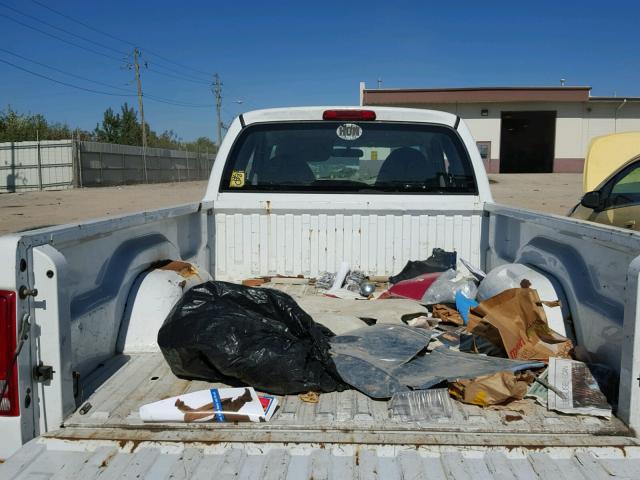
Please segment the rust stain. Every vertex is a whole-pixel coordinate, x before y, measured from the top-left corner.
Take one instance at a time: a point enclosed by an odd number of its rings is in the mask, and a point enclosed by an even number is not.
[[[267,215],[270,215],[272,211],[271,201],[270,200],[266,200],[265,204],[265,208]]]
[[[106,468],[112,459],[117,453],[117,451],[113,451],[115,452],[111,452],[108,456],[104,458],[102,462],[100,463],[99,468]]]
[[[131,453],[135,452],[135,451],[143,441],[144,440],[127,440],[123,439],[118,441],[118,443],[119,447],[123,450],[125,450],[125,447],[128,447],[128,452]]]
[[[523,419],[524,418],[520,415],[511,415],[507,414],[509,415],[505,415],[505,420],[508,422],[518,421]]]
[[[246,279],[242,281],[242,285],[252,287],[256,287],[268,282],[269,280],[270,279],[260,278],[253,278],[249,279]]]
[[[196,276],[199,277],[198,270],[191,264],[187,262],[179,261],[172,261],[158,269],[163,270],[174,271],[184,278],[188,278]]]

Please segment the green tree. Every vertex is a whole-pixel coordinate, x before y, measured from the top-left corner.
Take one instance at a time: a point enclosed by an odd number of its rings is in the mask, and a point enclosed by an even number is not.
[[[44,116],[40,114],[20,114],[9,106],[4,110],[0,112],[0,142],[4,142],[13,141],[13,142],[34,140],[38,139],[43,140],[56,140],[60,139],[71,138],[71,129],[65,124],[57,123],[49,124]]]
[[[193,146],[197,149],[198,152],[203,153],[207,152],[212,154],[217,152],[217,145],[210,138],[206,137],[199,137],[193,142]]]
[[[43,114],[20,114],[9,106],[4,110],[0,111],[0,142],[17,141],[49,140],[70,139],[77,133],[82,140],[94,140],[107,143],[113,143],[139,146],[142,142],[142,130],[136,110],[125,102],[121,107],[118,114],[112,108],[108,108],[104,111],[102,121],[98,123],[92,132],[79,130],[72,131],[70,127],[63,123],[49,123]],[[148,146],[169,149],[189,150],[191,152],[208,153],[212,154],[216,152],[216,145],[209,137],[202,137],[190,142],[184,142],[174,131],[170,129],[158,134],[146,124]]]
[[[102,125],[97,124],[94,132],[96,140],[100,142],[111,143],[119,143],[120,139],[121,123],[120,115],[115,113],[110,107],[104,112],[103,116]]]
[[[125,102],[121,107],[120,122],[120,128],[119,143],[127,145],[142,145],[142,126],[140,122],[138,122],[136,110]],[[149,131],[148,125],[146,130]]]
[[[149,131],[148,145],[152,147],[161,148],[172,149],[179,148],[180,144],[180,141],[176,133],[172,130],[165,130],[162,134],[158,135],[153,131]]]
[[[119,114],[115,113],[112,108],[108,108],[103,115],[102,125],[97,125],[95,131],[96,140],[101,142],[122,144],[129,145],[141,145],[142,141],[142,130],[137,118],[137,112],[125,102],[122,106]]]

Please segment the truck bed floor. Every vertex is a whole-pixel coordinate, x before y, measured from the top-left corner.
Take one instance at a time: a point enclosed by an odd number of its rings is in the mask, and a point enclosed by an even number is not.
[[[279,398],[279,407],[270,422],[258,424],[220,424],[142,423],[137,412],[141,405],[176,395],[224,385],[178,379],[173,375],[160,352],[115,356],[96,374],[95,382],[102,385],[82,404],[91,406],[84,415],[78,410],[64,422],[64,432],[70,436],[75,428],[91,433],[91,438],[101,438],[101,430],[105,437],[113,439],[114,430],[135,432],[135,439],[157,438],[158,432],[163,432],[162,439],[178,438],[198,441],[203,438],[224,441],[350,441],[379,443],[425,443],[432,436],[437,436],[440,443],[446,437],[473,434],[491,443],[491,437],[499,434],[508,437],[530,436],[532,441],[536,435],[547,438],[546,442],[580,444],[580,435],[593,436],[621,436],[630,435],[628,428],[615,417],[609,420],[585,416],[570,416],[551,412],[529,400],[512,403],[509,409],[484,409],[454,401],[454,412],[451,420],[428,422],[402,422],[389,416],[386,401],[375,401],[354,390],[321,394],[319,404],[304,403],[295,394]],[[112,374],[104,383],[100,376]],[[550,439],[563,437],[556,442]]]

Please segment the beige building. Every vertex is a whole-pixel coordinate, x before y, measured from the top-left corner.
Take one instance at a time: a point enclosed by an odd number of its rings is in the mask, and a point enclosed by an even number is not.
[[[367,89],[360,83],[360,104],[366,106],[397,106],[440,110],[453,113],[465,120],[476,140],[488,172],[493,173],[567,172],[582,172],[585,156],[589,143],[594,137],[617,132],[640,131],[640,97],[595,97],[590,95],[591,87],[498,87],[476,88],[420,89]]]

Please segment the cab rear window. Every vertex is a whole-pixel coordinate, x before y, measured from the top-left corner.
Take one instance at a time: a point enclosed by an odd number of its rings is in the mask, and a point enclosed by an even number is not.
[[[468,153],[454,129],[440,125],[410,124],[375,122],[356,122],[324,121],[319,122],[271,123],[249,126],[241,134],[233,147],[224,170],[221,191],[250,192],[268,191],[297,192],[371,193],[477,194],[476,183]]]

